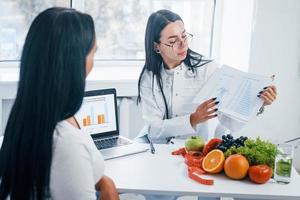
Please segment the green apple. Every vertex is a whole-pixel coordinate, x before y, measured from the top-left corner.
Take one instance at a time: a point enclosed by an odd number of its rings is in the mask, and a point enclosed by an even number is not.
[[[204,147],[205,143],[204,139],[198,136],[192,136],[186,140],[185,143],[185,147],[187,151],[202,151]]]

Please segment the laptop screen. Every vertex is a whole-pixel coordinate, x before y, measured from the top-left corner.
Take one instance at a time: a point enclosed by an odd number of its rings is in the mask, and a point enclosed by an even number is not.
[[[115,98],[115,94],[105,94],[101,95],[89,96],[84,97],[82,105],[78,112],[76,113],[75,117],[81,128],[91,135],[98,134],[117,131],[117,124]]]

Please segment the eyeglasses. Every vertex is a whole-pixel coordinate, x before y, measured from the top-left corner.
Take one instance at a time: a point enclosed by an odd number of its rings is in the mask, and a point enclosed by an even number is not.
[[[179,48],[183,46],[184,45],[190,44],[192,40],[193,36],[193,35],[187,32],[186,32],[182,39],[177,38],[174,42],[170,42],[169,44],[161,42],[160,43],[166,46],[171,47],[174,51],[174,48]]]

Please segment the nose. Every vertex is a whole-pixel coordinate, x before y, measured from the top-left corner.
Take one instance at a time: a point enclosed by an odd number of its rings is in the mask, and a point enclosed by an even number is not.
[[[181,38],[176,42],[178,42],[177,46],[178,44],[178,48],[181,48],[185,46],[185,39],[181,39]]]

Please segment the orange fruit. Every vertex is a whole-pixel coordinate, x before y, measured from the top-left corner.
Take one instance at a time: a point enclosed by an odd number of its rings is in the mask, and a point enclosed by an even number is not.
[[[217,149],[210,151],[204,158],[202,164],[202,168],[207,172],[213,174],[221,172],[223,169],[223,167],[225,159],[224,153],[220,150],[218,149]]]
[[[238,154],[235,154],[230,156],[225,160],[224,167],[225,174],[232,179],[243,179],[247,174],[249,167],[249,163],[247,159],[243,156]]]

